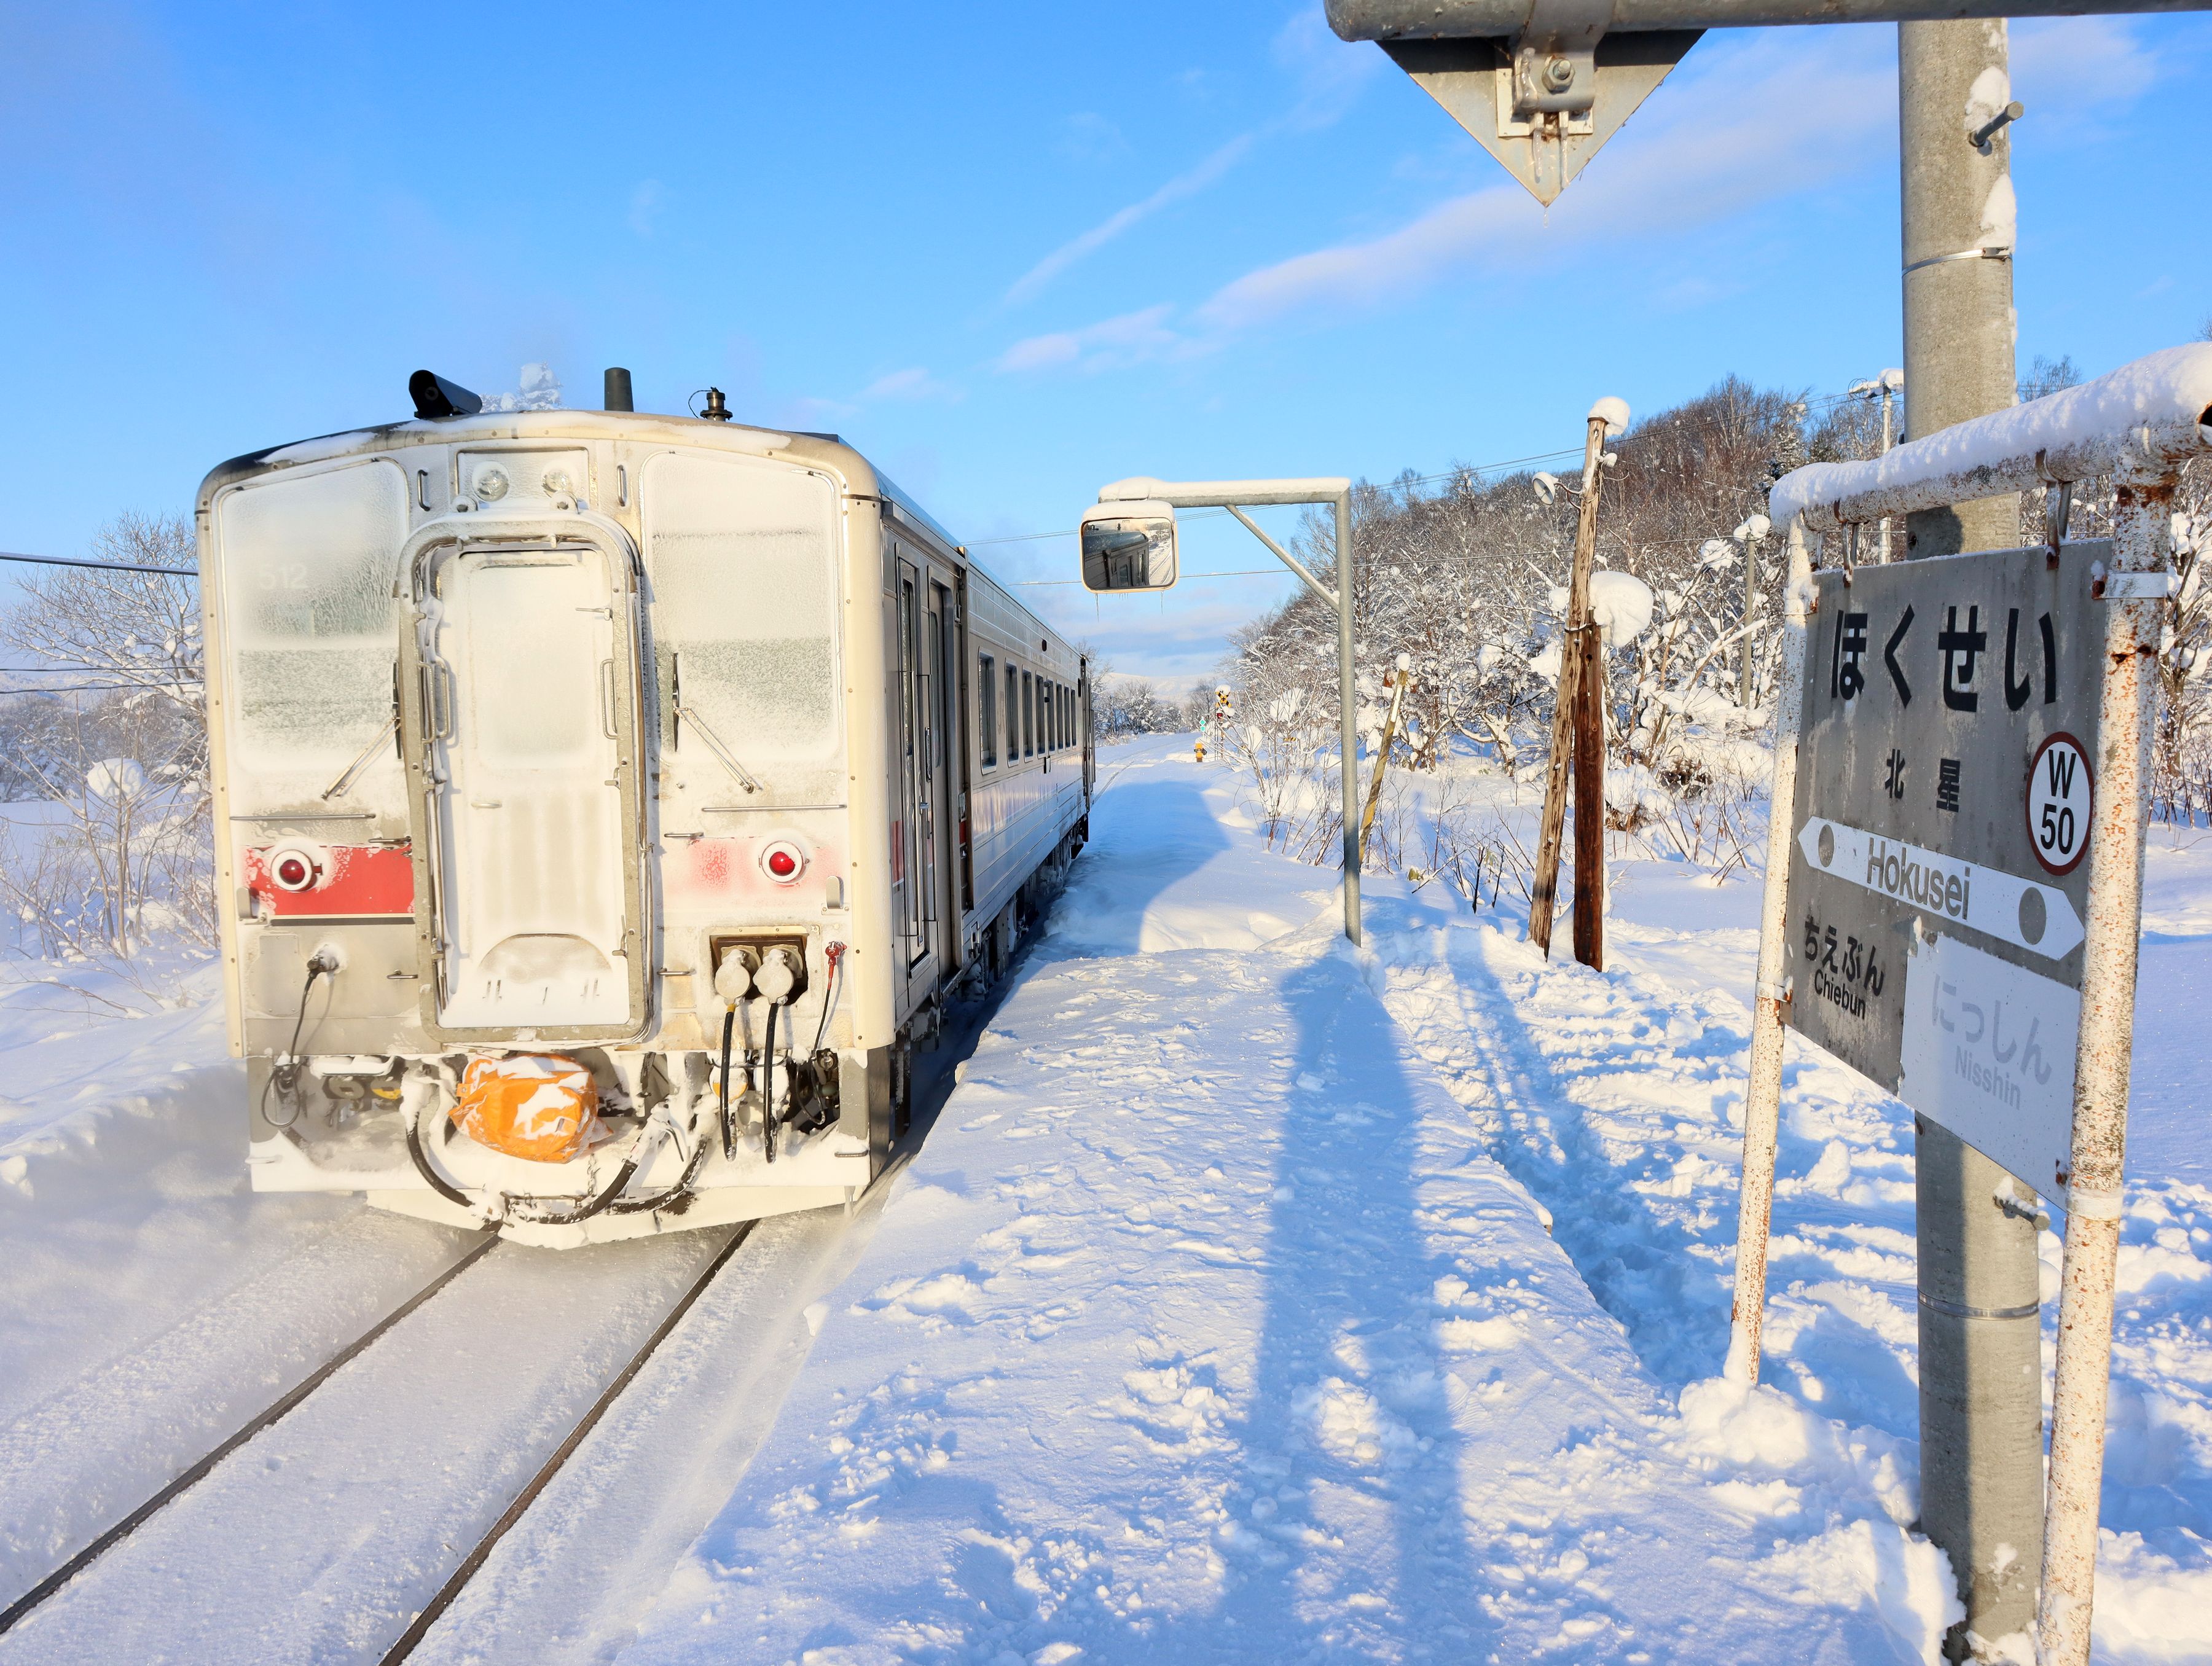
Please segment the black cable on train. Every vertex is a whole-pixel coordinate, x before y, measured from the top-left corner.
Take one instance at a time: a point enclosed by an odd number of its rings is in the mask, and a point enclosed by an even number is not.
[[[726,1160],[734,1160],[736,1149],[736,1130],[732,1114],[729,1091],[729,1080],[732,1065],[732,1036],[736,1009],[733,1003],[726,1008],[721,1033],[719,1092],[719,1111],[723,1150]]]
[[[301,1063],[299,1049],[312,991],[318,978],[333,976],[340,967],[337,955],[329,948],[319,948],[308,963],[293,1034],[282,1060],[273,1062],[269,1077],[264,1082],[261,1107],[264,1120],[278,1131],[289,1130],[298,1122],[305,1109],[304,1098],[297,1093],[298,1077]],[[276,1090],[281,1100],[289,1102],[290,1116],[280,1123],[269,1115],[269,1102],[272,1089]]]

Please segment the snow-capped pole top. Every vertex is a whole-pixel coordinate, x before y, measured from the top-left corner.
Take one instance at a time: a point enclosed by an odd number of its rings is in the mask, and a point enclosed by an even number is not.
[[[1850,463],[1808,464],[1782,477],[1770,494],[1769,513],[1778,526],[1802,514],[1809,531],[2092,476],[2131,464],[2161,470],[2212,448],[2212,342],[2161,349],[2087,383],[1907,442],[1879,458]]]
[[[1589,411],[1588,421],[1604,422],[1606,438],[1618,438],[1624,433],[1630,421],[1630,409],[1625,401],[1616,397],[1607,396],[1597,400]]]

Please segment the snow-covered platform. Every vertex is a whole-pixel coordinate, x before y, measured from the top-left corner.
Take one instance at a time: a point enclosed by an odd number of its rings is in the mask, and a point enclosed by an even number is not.
[[[1260,851],[1233,810],[1233,782],[1155,748],[1108,754],[1097,842],[850,1279],[817,1309],[815,1350],[746,1477],[688,1556],[624,1662],[1372,1659],[1872,1662],[1925,1658],[1948,1615],[1948,1569],[1901,1524],[1913,1516],[1911,1448],[1874,1429],[1844,1427],[1770,1389],[1747,1402],[1718,1383],[1663,1381],[1553,1235],[1547,1208],[1492,1154],[1553,1089],[1535,1039],[1498,1033],[1476,1041],[1496,1080],[1428,1063],[1451,1039],[1419,1033],[1450,986],[1498,992],[1498,978],[1547,978],[1580,998],[1528,1021],[1586,1031],[1620,1068],[1667,1051],[1683,1055],[1720,1162],[1741,1004],[1622,1012],[1619,982],[1542,964],[1491,924],[1378,887],[1365,953],[1342,942],[1326,875]],[[1633,1275],[1626,1218],[1601,1275],[1645,1313],[1662,1355],[1718,1361],[1726,1344],[1725,1265],[1712,1259]],[[1547,1126],[1533,1142],[1571,1171],[1638,1154],[1565,1148]],[[1660,1070],[1662,1109],[1675,1112],[1684,1073]],[[1656,1227],[1643,1235],[1654,1263],[1676,1249]],[[1599,1183],[1594,1214],[1624,1191]]]

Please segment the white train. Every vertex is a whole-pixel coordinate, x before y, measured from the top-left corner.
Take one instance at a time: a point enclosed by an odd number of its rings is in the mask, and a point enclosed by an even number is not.
[[[375,1205],[559,1247],[851,1202],[883,1167],[906,1110],[911,1048],[931,1039],[951,984],[994,972],[1085,838],[1094,767],[1085,663],[859,454],[836,439],[735,424],[714,392],[702,418],[632,413],[626,373],[609,373],[610,409],[489,414],[463,389],[418,373],[414,420],[301,442],[225,463],[205,479],[197,505],[208,665],[230,1047],[248,1062],[251,1175],[257,1190],[360,1191]]]

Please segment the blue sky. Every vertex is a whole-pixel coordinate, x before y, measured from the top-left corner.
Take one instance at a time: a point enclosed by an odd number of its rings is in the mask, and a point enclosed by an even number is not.
[[[181,509],[211,463],[251,448],[406,414],[405,376],[424,364],[483,391],[514,390],[523,361],[549,361],[576,403],[596,403],[602,366],[630,366],[641,405],[672,410],[714,382],[744,420],[842,431],[1014,582],[1072,577],[1072,541],[980,542],[1068,527],[1102,482],[1122,476],[1426,473],[1571,446],[1598,394],[1654,411],[1729,373],[1827,392],[1899,360],[1893,29],[1866,27],[1711,34],[1547,215],[1375,48],[1336,42],[1318,2],[1107,6],[0,6],[10,84],[0,107],[0,355],[8,483],[0,548],[74,554],[118,511]],[[2212,20],[2183,15],[2015,25],[2020,346],[2100,370],[2197,333],[2212,307],[2212,215],[2185,113],[2203,101]],[[1226,631],[1286,591],[1289,580],[1235,579],[1098,603],[1066,585],[1030,585],[1024,597],[1125,669],[1186,679],[1212,664]],[[1187,570],[1249,569],[1267,560],[1246,533],[1218,518],[1188,526]]]

